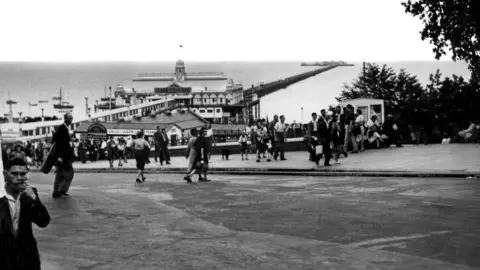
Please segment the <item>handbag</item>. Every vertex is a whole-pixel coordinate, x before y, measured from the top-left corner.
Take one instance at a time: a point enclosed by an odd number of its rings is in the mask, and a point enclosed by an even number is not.
[[[317,155],[322,154],[323,154],[323,145],[320,144],[315,147],[315,151]]]
[[[51,170],[55,164],[57,160],[56,149],[56,143],[53,143],[48,153],[41,166],[40,171],[45,174],[48,174]]]

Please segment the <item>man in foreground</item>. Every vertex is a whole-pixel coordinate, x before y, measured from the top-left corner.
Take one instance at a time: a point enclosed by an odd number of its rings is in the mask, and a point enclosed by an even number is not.
[[[73,120],[73,117],[71,113],[66,113],[64,116],[64,123],[57,127],[56,131],[53,137],[53,141],[56,145],[56,156],[58,157],[56,175],[54,184],[54,188],[52,196],[54,198],[70,197],[68,191],[74,176],[73,161],[74,160],[73,151],[72,147],[70,143],[71,138],[69,134],[69,127]]]
[[[4,166],[3,175],[5,179],[5,189],[6,195],[0,198],[0,269],[5,270],[34,270],[41,269],[40,255],[37,248],[37,244],[32,231],[32,222],[44,229],[50,222],[50,217],[47,210],[40,200],[36,189],[28,184],[28,171],[26,162],[22,159],[11,159]]]

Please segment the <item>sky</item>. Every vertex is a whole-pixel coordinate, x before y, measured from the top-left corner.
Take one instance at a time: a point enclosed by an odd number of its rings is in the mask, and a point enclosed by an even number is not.
[[[422,41],[419,32],[422,28],[420,20],[405,13],[400,0],[203,0],[114,0],[83,0],[79,1],[59,0],[0,0],[0,61],[170,61],[181,59],[188,61],[313,61],[334,60],[357,61],[400,61],[435,60],[429,41]]]

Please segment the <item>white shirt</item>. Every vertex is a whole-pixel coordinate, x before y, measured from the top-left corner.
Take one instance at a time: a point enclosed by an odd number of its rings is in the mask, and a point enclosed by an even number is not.
[[[286,123],[277,122],[275,126],[275,131],[280,133],[285,132],[286,129],[285,124]]]
[[[365,120],[364,119],[363,115],[359,115],[356,119],[356,121],[354,122],[361,124],[363,124]]]
[[[20,196],[17,197],[17,200],[14,199],[11,195],[7,194],[5,195],[8,200],[9,204],[10,212],[12,220],[13,226],[15,232],[17,231],[19,222],[21,205],[20,200],[19,201]]]
[[[377,119],[374,123],[372,120],[369,120],[367,123],[367,127],[370,128],[375,125],[379,126],[379,123]]]
[[[212,129],[208,129],[206,132],[205,138],[206,137],[212,137],[213,135],[213,129],[211,128]]]
[[[134,140],[130,137],[128,138],[126,143],[127,147],[132,147],[133,141]]]
[[[312,120],[313,126],[313,131],[315,131],[316,133],[317,129],[317,123],[318,119],[314,119],[316,120]]]

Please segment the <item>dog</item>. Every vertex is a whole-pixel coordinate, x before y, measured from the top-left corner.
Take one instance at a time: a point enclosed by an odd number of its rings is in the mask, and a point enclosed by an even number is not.
[[[225,160],[229,160],[229,156],[231,155],[231,151],[227,149],[223,149],[221,152],[222,156],[222,160],[227,159]]]

